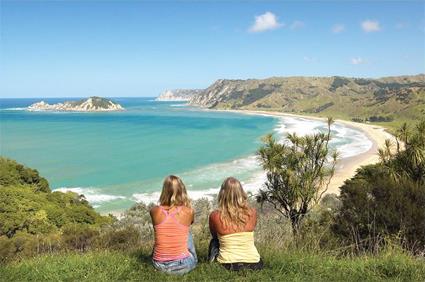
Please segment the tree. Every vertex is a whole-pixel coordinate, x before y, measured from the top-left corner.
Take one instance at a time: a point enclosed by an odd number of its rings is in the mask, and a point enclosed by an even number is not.
[[[264,145],[259,149],[258,154],[263,168],[267,173],[267,180],[257,196],[257,201],[261,203],[267,202],[271,203],[278,212],[291,221],[293,233],[297,234],[302,220],[311,209],[320,199],[327,189],[330,181],[334,173],[337,157],[336,151],[332,152],[329,149],[329,142],[331,138],[331,127],[333,120],[329,117],[327,125],[327,132],[323,133],[322,132],[300,137],[294,133],[287,136],[287,141],[283,142],[277,142],[271,134],[266,136],[263,141]]]
[[[396,150],[392,149],[393,144],[388,140],[386,140],[384,148],[378,150],[382,165],[385,167],[389,174],[391,174],[395,181],[399,181],[403,178],[407,178],[419,184],[425,184],[425,119],[422,119],[412,130],[405,122],[397,132],[396,137]],[[400,142],[402,142],[404,146],[404,150],[401,149]]]

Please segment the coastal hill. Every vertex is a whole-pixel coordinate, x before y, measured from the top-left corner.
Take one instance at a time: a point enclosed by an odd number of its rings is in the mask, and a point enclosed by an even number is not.
[[[195,95],[202,94],[200,93],[204,90],[198,89],[176,89],[172,90],[166,90],[159,95],[155,100],[158,101],[188,101]]]
[[[49,104],[43,101],[35,103],[26,108],[30,111],[70,111],[85,112],[108,111],[121,111],[125,109],[119,104],[108,99],[95,96],[93,96],[88,98],[77,101],[66,101],[62,103],[53,104]]]
[[[278,111],[290,113],[324,116],[330,116],[362,122],[381,122],[392,123],[391,126],[397,126],[400,122],[416,120],[425,114],[425,74],[411,76],[386,77],[378,79],[354,78],[336,76],[332,77],[274,77],[265,79],[232,80],[220,79],[191,99],[190,104],[215,109],[237,109]]]

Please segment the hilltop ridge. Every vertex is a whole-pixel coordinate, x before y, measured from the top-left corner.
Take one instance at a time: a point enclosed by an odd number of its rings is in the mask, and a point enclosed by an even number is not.
[[[400,76],[384,77],[376,79],[335,76],[329,77],[274,77],[263,79],[234,80],[220,79],[198,94],[193,96],[190,101],[191,105],[204,107],[212,109],[239,109],[276,111],[301,114],[308,114],[320,116],[330,116],[362,122],[368,121],[375,122],[397,122],[415,120],[425,115],[425,73],[411,76]]]

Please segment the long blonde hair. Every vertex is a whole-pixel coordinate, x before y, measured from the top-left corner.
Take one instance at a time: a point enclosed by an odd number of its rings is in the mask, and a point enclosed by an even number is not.
[[[235,177],[229,177],[222,183],[220,191],[218,195],[218,209],[220,212],[220,219],[224,225],[225,228],[229,227],[233,227],[233,229],[244,227],[248,221],[250,216],[250,208],[248,202],[248,197],[243,189],[241,184]]]
[[[182,180],[178,177],[173,175],[169,175],[164,179],[163,186],[159,201],[160,205],[172,207],[179,206],[185,206],[191,208],[191,203],[189,198],[187,194],[186,188]]]

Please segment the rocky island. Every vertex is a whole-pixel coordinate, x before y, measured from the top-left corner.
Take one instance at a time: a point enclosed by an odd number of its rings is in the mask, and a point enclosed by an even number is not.
[[[108,99],[100,97],[94,96],[86,99],[82,99],[77,101],[66,101],[62,103],[53,104],[49,104],[43,101],[38,102],[31,105],[26,109],[29,111],[64,111],[87,112],[93,112],[116,111],[121,111],[125,109],[119,104]]]
[[[193,96],[198,95],[204,90],[198,89],[175,89],[173,90],[166,90],[159,95],[155,100],[158,101],[190,101]]]

